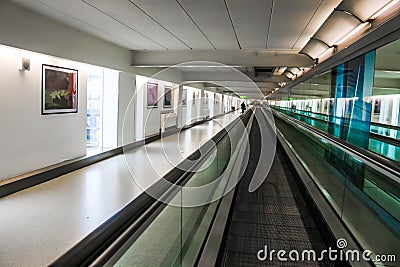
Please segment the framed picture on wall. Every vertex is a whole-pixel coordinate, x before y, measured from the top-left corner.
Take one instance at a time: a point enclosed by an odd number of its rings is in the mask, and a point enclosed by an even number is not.
[[[169,108],[171,107],[172,95],[172,88],[170,87],[165,86],[164,89],[164,103],[163,107],[165,108]]]
[[[193,92],[192,97],[192,105],[195,106],[196,94],[197,93]]]
[[[185,89],[183,89],[182,94],[182,105],[183,107],[187,106],[187,90]]]
[[[78,70],[43,64],[42,67],[42,115],[50,114],[73,113],[78,113]]]
[[[147,86],[147,108],[157,108],[158,104],[157,97],[158,99],[158,84],[152,83],[148,83]]]
[[[204,106],[206,106],[207,108],[209,99],[208,97],[208,93],[206,92],[205,92],[204,97]]]

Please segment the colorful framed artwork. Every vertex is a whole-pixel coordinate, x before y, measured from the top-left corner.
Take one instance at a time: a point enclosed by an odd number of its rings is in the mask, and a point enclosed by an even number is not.
[[[78,70],[43,64],[42,67],[42,115],[68,113],[78,113]]]
[[[185,107],[187,106],[187,90],[185,89],[183,89],[182,94],[182,106]]]
[[[158,84],[152,83],[148,83],[147,86],[147,108],[157,108],[158,104]]]
[[[165,86],[164,89],[164,102],[163,107],[165,108],[169,108],[171,107],[172,95],[172,88],[170,87]]]

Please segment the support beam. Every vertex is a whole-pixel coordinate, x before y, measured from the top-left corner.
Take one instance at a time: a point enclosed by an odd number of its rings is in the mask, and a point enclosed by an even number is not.
[[[277,87],[277,84],[275,83],[271,83],[267,82],[259,83],[260,82],[255,83],[251,81],[246,82],[242,81],[232,81],[226,80],[218,81],[214,81],[210,80],[212,81],[206,81],[205,87],[216,87],[220,86],[236,88],[240,87],[243,88],[249,88],[247,89],[258,87]]]
[[[310,97],[319,98],[326,98],[325,96],[317,94],[301,95],[300,95],[295,94],[290,96],[291,98],[304,99],[309,99]],[[271,99],[277,100],[288,97],[284,94],[281,94],[273,93]]]
[[[156,51],[132,51],[132,66],[139,67],[154,67],[158,66],[165,67],[193,61],[203,61],[216,62],[232,66],[252,66],[267,67],[284,66],[295,67],[299,66],[306,67],[314,65],[314,61],[305,55],[300,54],[296,51],[289,50],[287,51],[278,51],[264,50],[260,51],[238,50],[208,50]]]
[[[267,82],[274,83],[289,81],[287,77],[280,75],[281,76],[261,77],[255,77],[249,72],[244,73],[239,71],[234,70],[230,71],[201,71],[200,69],[197,71],[186,71],[182,72],[182,78],[184,82],[212,81],[247,81],[251,80],[257,83]]]

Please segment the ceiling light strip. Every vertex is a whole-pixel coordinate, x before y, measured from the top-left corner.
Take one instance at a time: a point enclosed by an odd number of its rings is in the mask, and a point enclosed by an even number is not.
[[[319,59],[326,59],[329,54],[333,54],[335,50],[335,47],[330,47],[318,56]]]
[[[384,13],[386,12],[392,7],[400,1],[398,0],[393,0],[383,7],[370,17],[371,20],[375,19],[380,16]]]
[[[339,45],[344,43],[351,38],[358,35],[361,32],[365,30],[366,30],[371,27],[371,23],[369,22],[365,22],[359,25],[351,31],[348,33],[337,42],[336,43],[335,45]]]

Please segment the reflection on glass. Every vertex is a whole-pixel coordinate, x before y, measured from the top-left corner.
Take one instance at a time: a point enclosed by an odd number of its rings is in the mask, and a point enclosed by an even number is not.
[[[309,124],[334,136],[359,147],[373,152],[400,163],[400,39],[391,43],[353,59],[309,80],[292,87],[284,97],[270,102],[271,106],[297,119]]]
[[[393,174],[386,174],[374,165],[360,160],[354,157],[341,148],[330,144],[327,140],[308,134],[301,128],[290,125],[279,116],[275,122],[280,131],[284,134],[286,140],[299,156],[316,184],[327,200],[364,249],[368,249],[377,254],[398,253],[400,241],[399,237],[400,225],[400,186]]]

